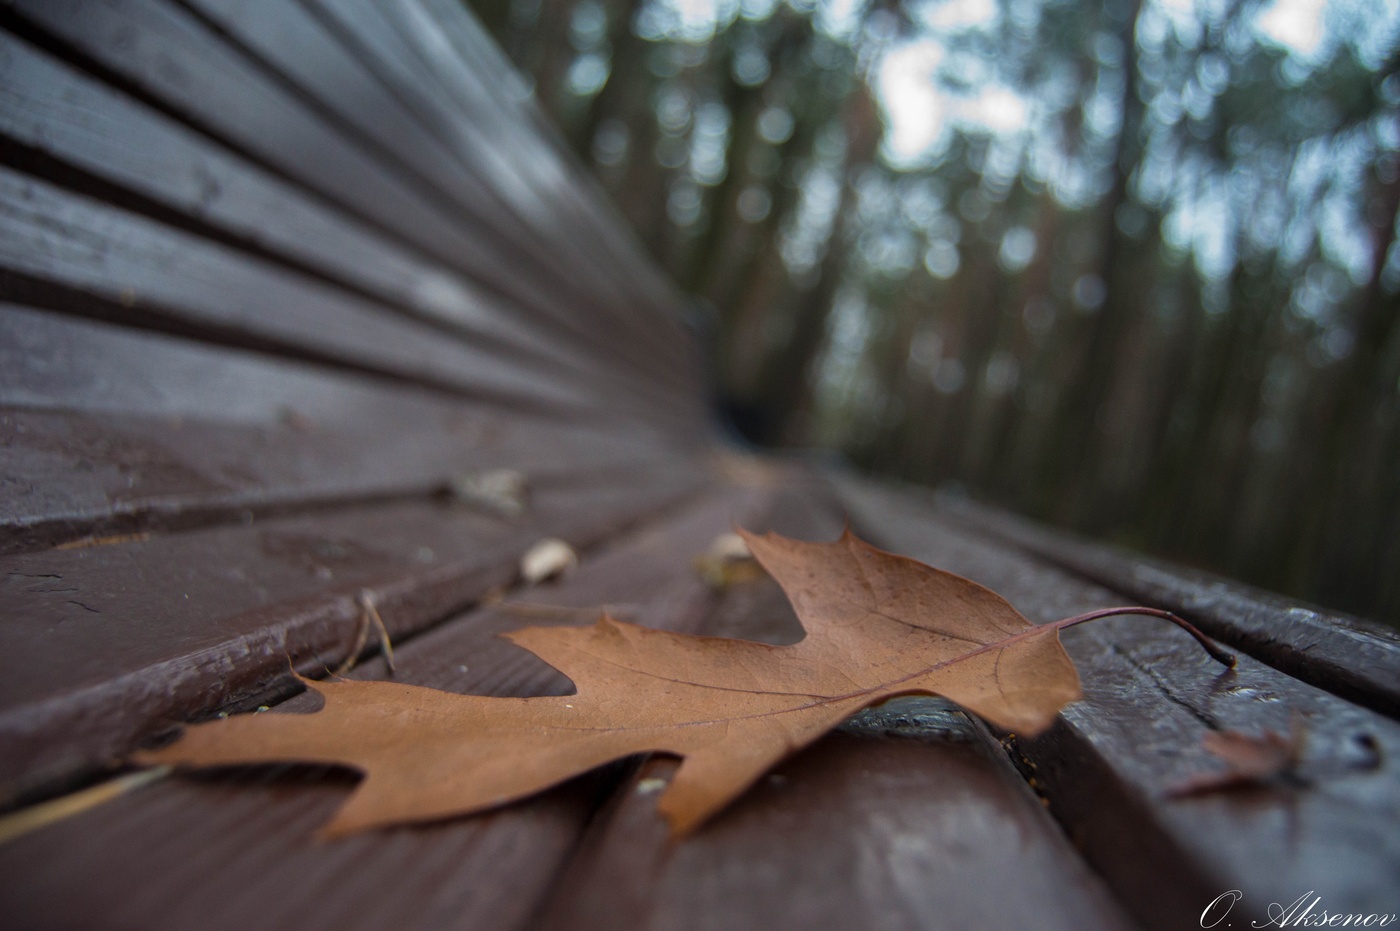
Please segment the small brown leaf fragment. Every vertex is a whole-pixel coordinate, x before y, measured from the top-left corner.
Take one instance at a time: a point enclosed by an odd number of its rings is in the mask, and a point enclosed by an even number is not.
[[[329,835],[482,811],[520,799],[613,760],[639,753],[663,753],[683,758],[657,802],[675,835],[688,834],[742,793],[778,761],[815,740],[856,712],[900,695],[939,694],[1002,728],[1032,735],[1048,727],[1065,704],[1081,696],[1078,676],[1059,640],[1060,628],[1116,613],[1150,613],[1195,628],[1157,609],[1106,609],[1037,627],[996,594],[966,579],[872,547],[848,533],[835,542],[817,544],[743,533],[747,548],[785,591],[805,629],[806,638],[789,646],[681,635],[602,618],[587,627],[526,628],[506,636],[573,679],[576,695],[519,698],[461,695],[392,682],[348,681],[306,682],[325,699],[322,711],[306,715],[241,715],[193,726],[176,745],[141,755],[142,762],[196,766],[295,761],[345,765],[367,776],[326,829]],[[572,561],[557,555],[538,560],[553,569]],[[543,568],[521,572],[542,579]]]
[[[1225,763],[1226,768],[1220,772],[1198,775],[1169,790],[1171,797],[1185,797],[1243,788],[1264,786],[1291,779],[1298,782],[1306,744],[1306,735],[1301,716],[1294,712],[1287,736],[1267,729],[1257,736],[1234,730],[1210,731],[1202,738],[1202,747]]]

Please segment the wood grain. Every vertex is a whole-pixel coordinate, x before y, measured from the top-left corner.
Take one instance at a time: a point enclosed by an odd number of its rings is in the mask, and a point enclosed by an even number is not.
[[[279,927],[396,928],[523,928],[575,844],[595,805],[598,789],[618,779],[621,769],[602,773],[603,782],[570,783],[555,793],[478,818],[369,834],[340,843],[319,843],[312,838],[315,827],[345,796],[350,779],[333,771],[262,769],[194,779],[171,779],[0,848],[0,908],[14,929],[142,927],[146,929]],[[616,538],[584,559],[578,573],[552,586],[522,592],[496,609],[473,611],[399,645],[398,680],[452,690],[498,695],[560,693],[570,688],[561,675],[496,635],[527,624],[584,623],[604,604],[636,621],[668,629],[693,630],[708,613],[714,598],[690,562],[735,521],[762,528],[772,508],[772,492],[728,489]],[[382,677],[383,665],[371,660],[353,675]],[[310,710],[311,696],[300,696],[279,711]]]
[[[366,224],[228,150],[177,121],[11,35],[0,33],[0,80],[9,90],[0,100],[0,131],[10,147],[4,158],[28,172],[50,178],[62,175],[70,186],[195,233],[200,233],[356,290],[405,314],[420,316],[485,348],[560,373],[583,371],[598,388],[609,386],[617,398],[640,384],[619,367],[603,365],[557,329],[541,327],[528,310],[481,289],[455,269],[423,257]]]
[[[1061,724],[1036,741],[1016,741],[1012,755],[1036,778],[1071,837],[1141,922],[1151,928],[1180,928],[1197,922],[1207,903],[1229,889],[1242,889],[1245,898],[1230,915],[1264,921],[1269,903],[1289,903],[1310,890],[1322,896],[1329,911],[1390,912],[1400,869],[1400,844],[1387,826],[1400,817],[1400,727],[1395,722],[1245,656],[1235,671],[1222,670],[1180,631],[1148,618],[1116,618],[1066,631],[1063,639],[1081,673],[1086,699],[1066,709]],[[877,486],[846,481],[841,486],[856,523],[889,546],[986,584],[1016,604],[1031,620],[1046,621],[1125,601],[1125,595],[1088,583],[949,522],[930,505]],[[1312,782],[1194,799],[1170,798],[1171,789],[1198,772],[1217,770],[1219,763],[1201,747],[1201,737],[1211,730],[1286,731],[1295,712],[1306,722]]]
[[[1297,678],[1396,718],[1400,716],[1400,633],[1363,620],[1291,600],[1204,572],[1054,533],[1006,513],[968,502],[944,501],[940,508],[956,519],[1089,580],[1174,611],[1213,636]]]
[[[555,418],[530,418],[457,401],[447,395],[333,370],[10,305],[0,305],[0,425],[7,479],[0,486],[0,552],[34,549],[82,536],[178,529],[301,508],[368,499],[431,495],[455,477],[498,467],[516,470],[534,484],[666,463],[681,470],[690,445],[646,425],[560,424]]]
[[[549,929],[969,928],[973,927],[1124,928],[1133,926],[1074,852],[985,730],[958,711],[926,698],[861,715],[846,728],[783,762],[713,822],[680,844],[668,842],[665,824],[655,810],[657,795],[677,769],[673,760],[648,761],[599,819],[544,908],[539,926]],[[775,584],[766,580],[734,587],[708,621],[704,633],[782,643],[802,636],[795,616]],[[834,538],[841,529],[839,518],[814,505],[788,525],[803,538]]]
[[[515,578],[520,554],[543,536],[561,537],[579,547],[591,546],[699,490],[698,476],[668,469],[536,489],[528,513],[514,522],[443,504],[423,502],[369,506],[87,547],[21,554],[0,558],[8,612],[0,620],[0,651],[9,672],[0,681],[0,775],[7,801],[89,773],[175,722],[287,687],[291,665],[309,671],[332,669],[345,659],[361,628],[360,592],[373,596],[394,638],[428,627]]]

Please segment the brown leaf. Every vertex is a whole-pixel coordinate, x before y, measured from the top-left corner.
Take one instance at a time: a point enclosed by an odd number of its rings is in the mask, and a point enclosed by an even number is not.
[[[833,543],[816,544],[744,534],[752,553],[785,590],[806,630],[805,640],[784,646],[673,634],[603,618],[590,627],[523,629],[507,636],[571,677],[578,693],[561,697],[501,698],[462,695],[388,682],[333,681],[307,684],[325,698],[324,709],[315,714],[240,716],[190,727],[182,742],[142,756],[148,762],[200,766],[286,761],[344,764],[364,772],[365,778],[325,831],[330,834],[469,813],[520,799],[612,760],[642,752],[672,753],[685,759],[658,804],[676,834],[689,832],[744,791],[775,762],[816,739],[855,712],[901,694],[941,694],[1002,727],[1029,734],[1045,729],[1064,704],[1081,696],[1076,671],[1059,642],[1058,629],[1120,608],[1037,628],[997,595],[971,581],[871,547],[848,534]]]
[[[1202,738],[1202,746],[1226,764],[1224,771],[1199,775],[1169,790],[1170,796],[1181,797],[1205,794],[1233,789],[1265,785],[1296,775],[1303,758],[1306,736],[1301,717],[1295,712],[1291,719],[1290,732],[1286,735],[1267,730],[1257,736],[1234,730],[1210,731]]]

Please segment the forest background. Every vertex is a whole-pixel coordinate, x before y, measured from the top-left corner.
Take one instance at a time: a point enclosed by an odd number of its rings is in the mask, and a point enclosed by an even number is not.
[[[1400,623],[1400,249],[1394,240],[1400,195],[1400,1],[1364,0],[472,0],[470,5],[518,66],[529,88],[650,250],[710,322],[718,394],[736,429],[761,446],[830,446],[871,471],[961,492],[1070,528],[1343,610]]]

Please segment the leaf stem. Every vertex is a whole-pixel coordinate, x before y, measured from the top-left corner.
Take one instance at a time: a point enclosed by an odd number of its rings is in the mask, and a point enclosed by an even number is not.
[[[1082,623],[1105,617],[1123,615],[1147,615],[1170,621],[1183,629],[1199,642],[1210,656],[1228,668],[1235,668],[1238,660],[1234,655],[1221,649],[1217,644],[1193,625],[1180,617],[1165,610],[1136,606],[1101,609],[1054,622],[1051,626],[1057,629],[1063,629]]]

